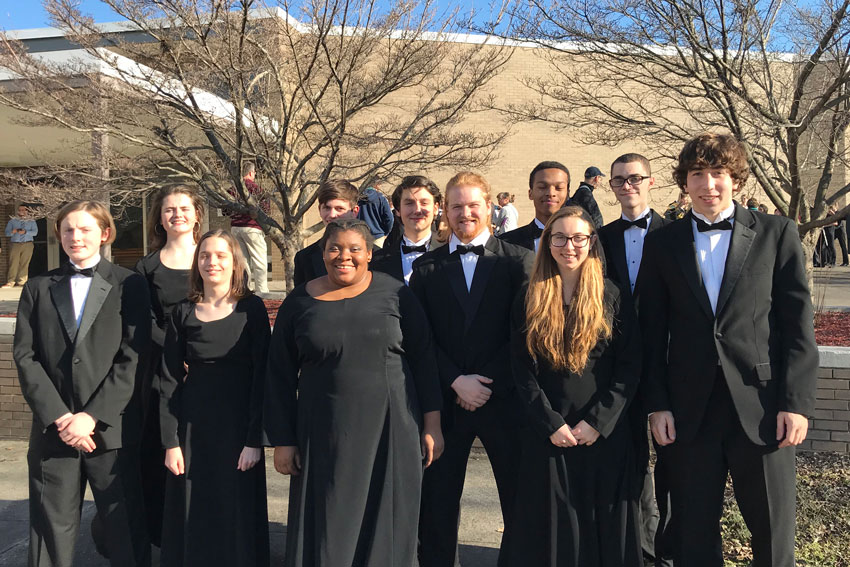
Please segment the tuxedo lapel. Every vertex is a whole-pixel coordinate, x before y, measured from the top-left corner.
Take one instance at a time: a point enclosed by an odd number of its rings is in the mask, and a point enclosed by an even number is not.
[[[664,224],[663,218],[658,215],[654,210],[650,210],[651,220],[647,229],[647,235],[652,232],[661,228]],[[641,279],[641,275],[643,271],[643,264],[641,261],[641,265],[639,268],[634,290],[633,295],[636,296],[639,290]],[[623,254],[623,258],[625,258],[625,254]]]
[[[704,312],[710,319],[714,319],[714,314],[712,310],[709,298],[704,286],[697,259],[697,253],[693,235],[691,216],[689,213],[671,229],[673,239],[672,248],[675,261],[682,271],[686,281]]]
[[[70,276],[64,275],[57,275],[54,279],[49,288],[53,304],[57,311],[60,320],[69,340],[73,342],[77,334],[76,320],[70,286]]]
[[[613,262],[617,280],[625,286],[630,283],[625,249],[623,223],[617,222],[616,229],[614,236],[609,242],[610,250],[613,256]]]
[[[718,295],[716,313],[719,315],[730,296],[741,273],[753,243],[756,232],[751,228],[755,223],[754,214],[737,205],[736,207],[734,223],[721,285]]]
[[[314,277],[318,277],[327,274],[321,249],[316,242],[314,250],[310,253],[310,263],[311,261]]]
[[[99,266],[92,278],[92,282],[86,299],[85,304],[76,338],[77,344],[81,343],[91,328],[93,323],[97,317],[109,293],[112,288],[112,284],[103,277],[100,272],[106,269],[105,266]]]
[[[470,288],[468,301],[469,307],[466,320],[466,329],[470,327],[473,319],[480,305],[492,271],[495,264],[498,260],[498,256],[494,253],[498,248],[499,244],[493,236],[487,242],[485,246],[485,251],[483,255],[479,256],[476,265],[472,282]]]
[[[460,306],[464,313],[465,321],[469,321],[472,314],[470,308],[469,293],[466,286],[466,283],[461,261],[459,254],[450,254],[447,246],[440,249],[443,256],[441,260],[444,266],[443,272],[448,281],[449,286],[456,298]]]

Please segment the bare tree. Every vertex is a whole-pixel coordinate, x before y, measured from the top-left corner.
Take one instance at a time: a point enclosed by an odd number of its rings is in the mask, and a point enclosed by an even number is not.
[[[151,3],[144,0],[102,0],[128,22],[123,32],[106,31],[78,11],[74,0],[48,0],[46,4],[54,23],[85,52],[85,58],[60,64],[28,54],[21,43],[0,35],[0,64],[20,77],[13,91],[0,92],[0,102],[73,131],[108,138],[110,158],[132,159],[138,170],[200,185],[215,205],[254,215],[281,252],[291,288],[291,260],[305,238],[321,225],[302,228],[302,218],[315,202],[318,185],[330,177],[344,177],[363,187],[370,179],[432,167],[478,167],[488,162],[506,135],[506,128],[484,133],[462,125],[469,114],[485,109],[487,84],[510,58],[510,50],[494,42],[478,44],[453,41],[455,13],[439,10],[434,0],[414,4],[403,0],[305,0],[303,4],[270,6],[258,0],[193,0]],[[277,210],[266,215],[245,189],[240,166],[247,160],[258,164],[258,179]],[[151,179],[129,174],[142,186]]]
[[[551,76],[526,79],[526,83],[539,97],[530,104],[504,105],[500,109],[515,121],[542,120],[568,129],[586,143],[616,145],[633,139],[650,146],[658,156],[674,157],[684,141],[702,130],[730,131],[748,146],[754,181],[786,216],[798,220],[800,233],[810,250],[819,228],[850,213],[849,205],[827,219],[827,210],[850,191],[846,177],[832,178],[847,167],[848,153],[845,137],[850,119],[848,102],[850,75],[850,0],[820,0],[797,5],[791,2],[746,0],[587,0],[579,2],[528,0],[512,8],[507,36],[534,42],[554,70]]]

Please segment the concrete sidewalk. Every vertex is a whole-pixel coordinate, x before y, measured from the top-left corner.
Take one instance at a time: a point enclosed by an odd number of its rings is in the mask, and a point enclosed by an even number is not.
[[[495,483],[486,455],[482,451],[474,450],[469,462],[463,500],[463,510],[460,531],[460,552],[461,564],[466,567],[495,567],[503,528]],[[27,441],[0,440],[0,567],[25,567],[27,563],[28,528]],[[283,565],[284,556],[289,480],[275,471],[271,464],[271,451],[266,456],[272,565]],[[82,514],[81,532],[78,537],[74,567],[109,567],[109,562],[96,553],[89,530],[91,519],[95,511],[90,492],[88,491]],[[159,566],[158,549],[154,548],[153,567]]]

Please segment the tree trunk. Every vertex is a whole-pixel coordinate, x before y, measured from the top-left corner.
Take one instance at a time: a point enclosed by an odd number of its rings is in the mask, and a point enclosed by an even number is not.
[[[300,228],[300,222],[290,227],[285,227],[283,231],[274,230],[269,232],[272,241],[277,247],[280,253],[284,271],[285,291],[290,292],[294,286],[294,259],[295,255],[303,246],[303,239]]]

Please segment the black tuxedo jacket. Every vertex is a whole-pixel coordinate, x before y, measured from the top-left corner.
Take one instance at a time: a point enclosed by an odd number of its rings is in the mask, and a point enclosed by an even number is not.
[[[532,252],[535,252],[534,245],[534,241],[541,236],[543,230],[538,227],[533,218],[532,221],[528,224],[503,234],[499,238],[505,242],[528,249]]]
[[[644,270],[643,263],[639,268],[634,290],[632,293],[630,283],[625,250],[624,236],[625,224],[620,218],[598,229],[598,235],[605,255],[606,269],[606,277],[614,281],[627,293],[631,294],[634,300],[637,300]],[[671,222],[657,214],[654,210],[650,210],[651,219],[646,236]]]
[[[446,399],[445,409],[454,407],[454,396],[450,386],[459,375],[476,373],[494,380],[489,386],[495,396],[506,397],[513,391],[514,385],[510,363],[510,311],[515,297],[526,283],[533,261],[533,255],[524,249],[491,237],[485,245],[485,253],[479,257],[471,287],[468,292],[459,253],[449,254],[449,246],[444,246],[426,253],[414,262],[410,286],[425,310],[435,338],[440,378]]]
[[[373,253],[373,257],[370,265],[370,270],[381,272],[391,276],[403,282],[404,278],[402,262],[401,244],[401,240],[397,239],[393,244],[386,245],[380,250]],[[437,239],[436,234],[432,234],[429,251],[432,251],[445,244]]]
[[[297,286],[316,278],[327,274],[323,259],[322,251],[319,245],[319,240],[304,248],[296,253],[294,259],[294,286]]]
[[[142,412],[140,396],[140,383],[136,380],[138,359],[145,356],[152,340],[149,298],[145,278],[133,272],[102,259],[96,268],[78,329],[76,325],[69,277],[61,267],[29,280],[22,291],[18,311],[13,351],[22,391],[34,413],[33,434],[38,430],[59,440],[54,421],[66,413],[84,411],[97,420],[94,437],[98,449],[113,449],[138,443],[141,435]]]
[[[781,411],[812,415],[819,357],[813,332],[813,313],[800,240],[795,224],[787,218],[754,212],[736,205],[733,229],[715,314],[703,284],[696,253],[690,214],[646,236],[642,269],[640,322],[644,331],[647,411],[671,410],[676,421],[677,443],[690,441],[701,424],[719,365],[721,366],[743,429],[756,445],[776,445],[776,414]]]

